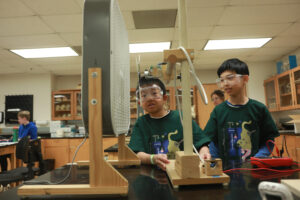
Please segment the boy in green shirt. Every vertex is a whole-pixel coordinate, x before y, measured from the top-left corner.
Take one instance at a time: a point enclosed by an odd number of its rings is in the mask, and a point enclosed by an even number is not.
[[[166,90],[164,85],[157,77],[145,76],[140,79],[138,88],[137,89],[137,96],[139,99],[139,103],[148,114],[138,118],[134,126],[129,146],[138,156],[143,164],[154,164],[164,170],[169,162],[167,156],[174,157],[176,151],[183,149],[183,130],[180,119],[179,112],[167,110],[163,107],[167,100]],[[210,139],[204,135],[199,126],[193,121],[192,128],[193,126],[193,145],[199,150],[201,147],[201,157],[205,160],[210,158],[209,150],[207,146],[210,141]]]
[[[213,158],[219,157],[222,159],[224,168],[232,168],[237,166],[251,156],[260,157],[266,157],[270,155],[266,142],[271,139],[273,142],[275,137],[280,136],[274,122],[268,110],[265,105],[253,99],[249,99],[246,95],[246,85],[249,79],[249,72],[247,64],[238,59],[228,59],[219,68],[217,73],[219,77],[217,80],[219,87],[223,89],[229,96],[228,100],[215,107],[206,126],[204,131],[206,135],[212,139],[212,143],[210,145],[210,153]],[[274,146],[269,142],[271,152]]]

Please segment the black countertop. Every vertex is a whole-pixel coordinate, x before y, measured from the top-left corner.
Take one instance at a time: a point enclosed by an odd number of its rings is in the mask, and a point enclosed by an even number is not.
[[[282,174],[274,173],[268,174],[265,172],[260,173],[247,171],[242,173],[233,173],[229,174],[231,179],[230,183],[226,186],[220,185],[204,185],[179,187],[178,189],[173,189],[165,172],[160,170],[155,167],[142,165],[141,167],[123,168],[118,170],[129,182],[129,191],[127,197],[116,196],[110,199],[128,199],[151,200],[171,200],[175,199],[182,200],[186,199],[190,200],[199,199],[211,200],[226,199],[234,199],[252,200],[261,199],[258,190],[258,185],[262,180],[267,181],[265,180],[276,182],[280,181],[281,177],[288,178],[299,178],[299,173]],[[64,184],[87,184],[89,180],[88,167],[82,167],[74,166],[72,170],[70,178],[66,180]],[[65,177],[68,172],[69,166],[64,166],[37,178],[36,180],[49,180],[53,182],[58,181]],[[85,199],[89,198],[98,199],[102,196],[74,196],[70,195],[66,196],[51,196],[37,196],[32,199]],[[14,188],[0,194],[0,200],[17,200],[21,199],[17,194],[17,188]]]

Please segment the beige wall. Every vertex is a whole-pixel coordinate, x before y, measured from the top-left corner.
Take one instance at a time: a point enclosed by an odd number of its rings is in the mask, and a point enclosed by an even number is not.
[[[18,74],[14,75],[0,75],[0,111],[5,111],[5,95],[22,95],[31,94],[34,96],[33,103],[34,101],[33,116],[34,116],[33,120],[50,120],[51,116],[51,74]]]
[[[57,90],[72,89],[76,88],[81,81],[81,75],[60,76],[56,76],[49,74],[28,74],[26,75],[1,75],[0,78],[0,111],[4,111],[4,105],[5,95],[20,94],[34,94],[34,120],[51,120],[51,91]],[[275,63],[249,63],[250,75],[250,80],[248,86],[248,94],[250,98],[253,98],[262,102],[265,103],[263,81],[274,74],[276,71]],[[204,83],[214,83],[217,77],[216,70],[198,70],[196,72],[200,79]],[[130,81],[131,87],[136,87],[137,81],[136,73],[131,73]],[[173,86],[173,82],[171,82],[167,85]],[[176,83],[179,85],[179,82]]]
[[[78,84],[82,83],[81,82],[81,75],[68,75],[64,76],[55,76],[53,81],[54,81],[52,89],[53,91],[60,90],[77,89]]]

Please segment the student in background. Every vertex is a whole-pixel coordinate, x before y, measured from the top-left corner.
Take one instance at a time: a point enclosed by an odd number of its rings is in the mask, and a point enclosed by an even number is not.
[[[30,122],[30,112],[28,111],[20,111],[18,114],[18,121],[20,125],[19,128],[19,136],[18,134],[19,139],[22,139],[24,137],[29,136],[31,140],[32,139],[37,139],[37,128],[35,124],[36,123]]]
[[[224,92],[221,90],[215,90],[211,95],[211,99],[215,106],[216,106],[224,102],[225,100]]]
[[[221,90],[214,90],[212,94],[211,92],[211,99],[214,105],[216,106],[224,102],[225,100],[224,92]],[[212,140],[209,145],[209,149],[211,154],[212,155],[216,158],[218,154],[216,146]]]
[[[129,146],[138,156],[143,164],[149,164],[156,165],[165,171],[166,166],[169,162],[167,155],[173,159],[175,156],[175,152],[179,150],[183,150],[183,130],[180,119],[179,112],[177,111],[171,111],[164,108],[164,105],[167,100],[166,90],[162,81],[155,77],[149,76],[141,77],[137,91],[137,95],[139,103],[148,114],[145,115],[138,118],[134,126]],[[197,150],[201,149],[200,152],[200,156],[204,159],[210,159],[210,157],[208,146],[210,139],[204,135],[202,131],[195,121],[192,122],[193,134],[193,143]]]
[[[223,162],[223,167],[228,168],[237,167],[243,161],[253,156],[258,157],[265,157],[271,154],[267,147],[266,142],[271,139],[273,142],[275,137],[280,136],[274,122],[266,106],[259,102],[246,96],[246,85],[249,79],[249,72],[247,64],[238,59],[234,58],[225,61],[219,68],[217,72],[219,77],[217,80],[219,87],[227,93],[229,97],[226,101],[215,107],[206,126],[204,131],[207,136],[210,137],[216,146],[215,150],[211,151],[212,157],[220,157]],[[269,143],[271,151],[273,150],[273,145]]]

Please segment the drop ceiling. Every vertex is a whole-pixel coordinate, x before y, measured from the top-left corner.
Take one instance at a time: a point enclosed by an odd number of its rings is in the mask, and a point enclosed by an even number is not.
[[[224,59],[237,57],[249,62],[272,62],[300,48],[300,0],[215,0],[211,1],[203,0],[187,0],[188,39],[189,47],[194,48],[196,52],[195,67],[199,69],[216,69]],[[0,74],[25,73],[46,73],[50,72],[58,75],[73,74],[80,74],[82,56],[76,57],[54,58],[25,59],[11,53],[7,49],[71,46],[82,46],[82,18],[83,0],[0,0]],[[155,24],[136,27],[133,14],[142,11],[161,12],[161,10],[177,10],[177,0],[118,0],[128,31],[130,43],[171,41],[174,48],[178,46],[178,22],[176,17],[174,27],[162,28],[152,28]],[[263,47],[258,49],[226,50],[203,51],[203,48],[209,39],[253,38],[251,37],[272,37],[273,39]],[[162,62],[162,53],[142,53],[141,58],[141,64],[142,68]],[[131,71],[136,71],[135,62],[136,54],[131,54]]]

